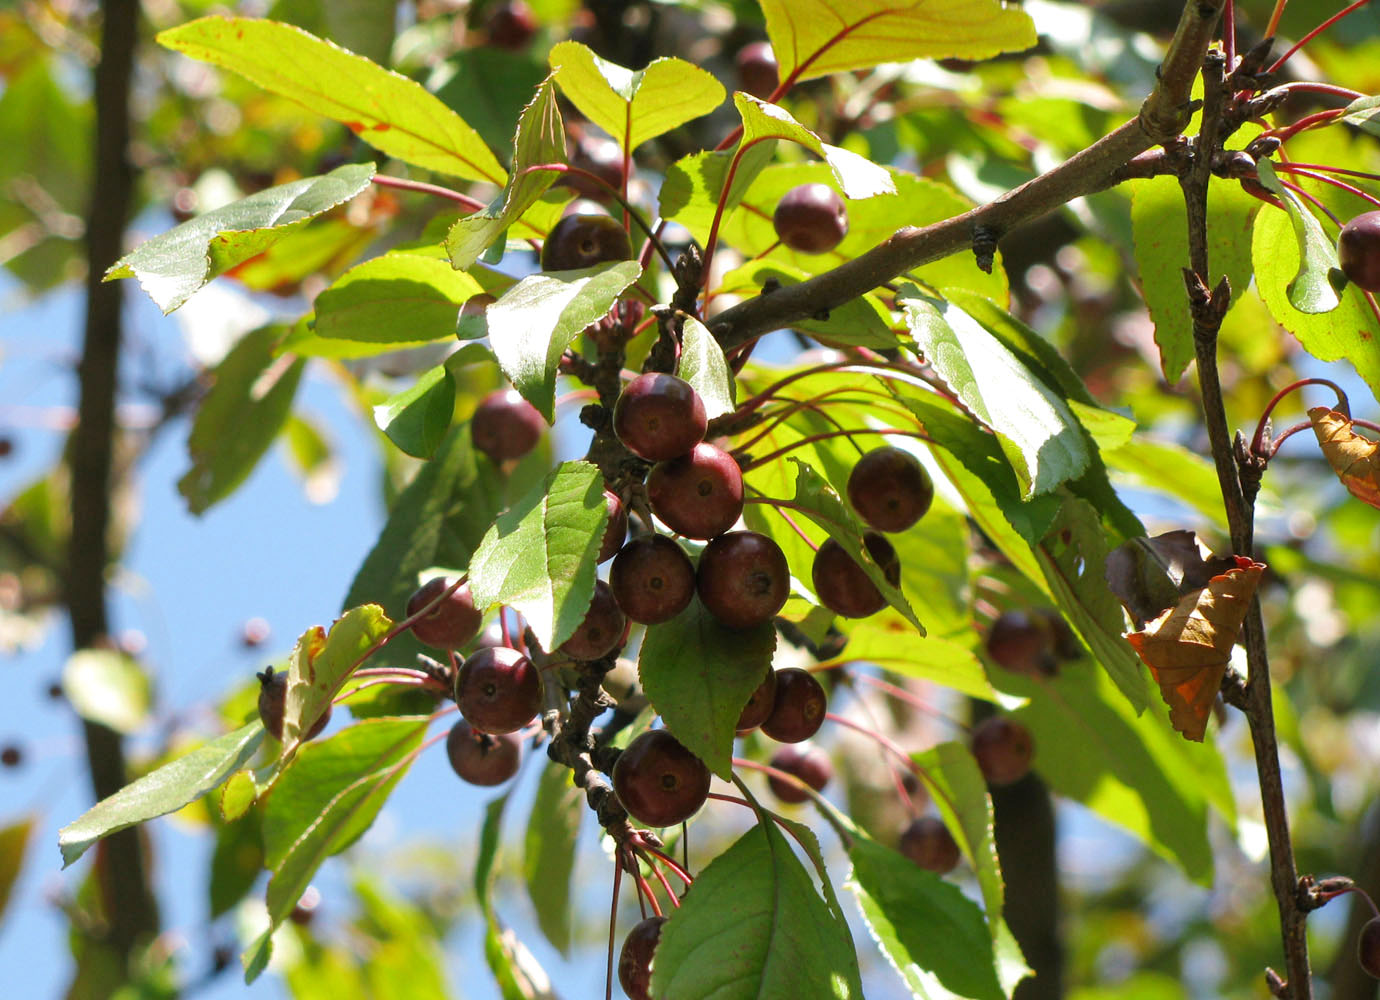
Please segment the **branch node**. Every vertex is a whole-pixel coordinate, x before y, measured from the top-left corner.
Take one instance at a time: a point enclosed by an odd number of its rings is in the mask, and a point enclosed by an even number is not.
[[[1289,1000],[1290,992],[1287,983],[1283,980],[1272,969],[1268,968],[1265,971],[1265,978],[1267,987],[1271,995],[1282,1000]]]

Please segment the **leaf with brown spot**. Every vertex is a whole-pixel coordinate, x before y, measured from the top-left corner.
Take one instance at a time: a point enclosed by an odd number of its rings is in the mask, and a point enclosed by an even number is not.
[[[1368,505],[1380,509],[1380,444],[1356,433],[1348,416],[1320,405],[1307,411],[1325,458],[1349,492]]]

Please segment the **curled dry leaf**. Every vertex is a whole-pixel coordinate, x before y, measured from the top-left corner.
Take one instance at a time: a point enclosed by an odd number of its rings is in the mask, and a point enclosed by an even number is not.
[[[1324,406],[1309,409],[1308,414],[1325,457],[1349,492],[1368,505],[1380,509],[1380,444],[1353,431],[1351,419],[1342,413]]]
[[[1185,595],[1178,604],[1147,625],[1144,630],[1125,635],[1153,675],[1170,710],[1171,724],[1189,740],[1201,741],[1234,644],[1265,565],[1237,555],[1235,568],[1211,578],[1205,587]]]

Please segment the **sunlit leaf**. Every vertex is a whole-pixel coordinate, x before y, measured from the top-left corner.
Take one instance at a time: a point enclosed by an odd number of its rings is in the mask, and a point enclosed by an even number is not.
[[[736,92],[733,98],[743,120],[743,133],[740,145],[745,148],[767,140],[786,140],[801,145],[825,160],[846,197],[850,199],[864,199],[879,195],[895,194],[896,188],[888,170],[853,152],[825,143],[814,133],[802,125],[781,107],[761,101],[743,92]]]
[[[425,371],[413,385],[374,407],[374,422],[396,446],[408,454],[421,458],[429,458],[439,446],[450,426],[455,402],[455,384],[447,366],[443,364]]]
[[[61,681],[64,696],[81,717],[126,734],[139,730],[148,719],[153,699],[152,681],[147,671],[133,658],[122,652],[106,649],[83,649],[72,653],[63,668]]]
[[[895,617],[879,615],[852,625],[849,632],[849,640],[838,661],[873,663],[895,674],[925,680],[986,700],[994,700],[995,695],[984,669],[973,650],[957,641],[919,635],[906,623]]]
[[[301,741],[302,734],[308,731],[329,705],[350,673],[377,641],[389,631],[393,624],[377,605],[369,604],[351,609],[333,623],[328,633],[321,626],[313,626],[299,638],[288,659],[288,675],[283,724],[283,755],[288,758]]]
[[[1339,267],[1336,245],[1327,236],[1316,216],[1295,194],[1280,183],[1268,160],[1261,160],[1257,166],[1259,179],[1262,185],[1276,195],[1285,207],[1294,231],[1300,268],[1285,287],[1289,302],[1298,310],[1307,314],[1329,313],[1339,305],[1340,299],[1329,275]]]
[[[382,343],[398,347],[455,337],[459,308],[482,288],[470,274],[455,271],[445,261],[416,254],[393,253],[381,255],[350,269],[315,299],[315,332],[318,337]]]
[[[683,320],[682,347],[677,374],[694,388],[704,403],[707,417],[711,419],[732,412],[735,405],[736,382],[726,360],[722,349],[707,328],[696,318],[688,316]]]

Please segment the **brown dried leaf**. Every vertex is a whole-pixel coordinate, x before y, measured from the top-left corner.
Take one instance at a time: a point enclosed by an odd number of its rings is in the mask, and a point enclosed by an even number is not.
[[[1177,605],[1147,625],[1145,629],[1125,636],[1148,666],[1170,711],[1171,724],[1188,739],[1201,742],[1237,636],[1265,566],[1237,555],[1235,568],[1212,578],[1204,588],[1185,595]]]
[[[1138,628],[1177,604],[1184,595],[1206,586],[1212,577],[1235,567],[1234,557],[1210,556],[1204,559],[1204,550],[1193,531],[1175,530],[1151,537],[1132,538],[1112,551],[1106,562],[1105,575],[1108,586],[1127,610]]]
[[[1325,457],[1349,492],[1368,505],[1380,509],[1380,444],[1354,432],[1351,419],[1343,414],[1324,406],[1309,409],[1308,414]]]

